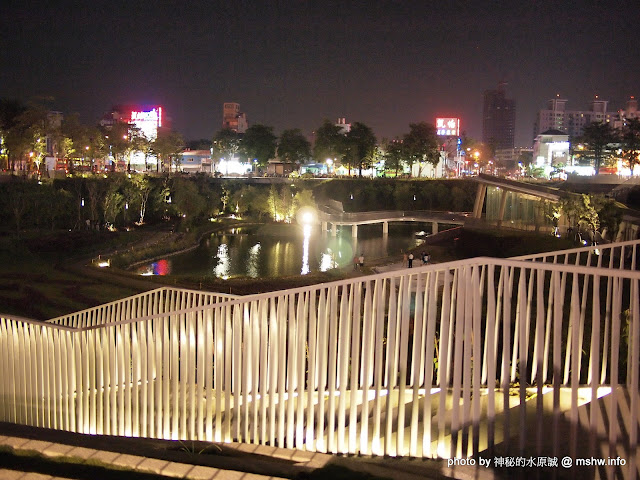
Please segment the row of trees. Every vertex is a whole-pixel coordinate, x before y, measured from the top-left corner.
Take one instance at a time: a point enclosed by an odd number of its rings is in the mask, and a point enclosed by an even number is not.
[[[116,173],[106,176],[76,176],[59,179],[43,179],[39,181],[22,176],[6,177],[10,181],[0,182],[0,195],[6,208],[0,210],[0,224],[18,232],[24,229],[55,230],[90,230],[118,229],[144,223],[155,223],[170,219],[176,220],[185,227],[200,223],[221,214],[234,214],[266,221],[293,221],[298,208],[324,203],[329,199],[341,201],[346,211],[382,210],[386,209],[407,210],[423,209],[468,211],[473,207],[475,189],[471,181],[432,180],[427,182],[353,179],[347,180],[336,179],[321,183],[300,181],[293,185],[286,183],[275,185],[251,185],[241,181],[221,181],[206,175],[179,176]]]
[[[621,129],[614,129],[609,122],[594,122],[585,126],[583,134],[578,140],[574,153],[578,159],[583,158],[588,161],[593,161],[596,176],[601,168],[619,155],[630,170],[633,176],[634,167],[640,163],[640,118],[626,119],[624,125]]]
[[[161,128],[156,139],[147,139],[141,131],[124,122],[116,122],[105,127],[82,125],[77,114],[68,115],[63,118],[46,107],[46,102],[26,105],[14,100],[0,99],[0,168],[11,170],[39,171],[47,154],[66,160],[68,169],[72,171],[82,166],[86,169],[93,167],[95,159],[111,159],[111,163],[104,166],[114,170],[116,165],[125,164],[129,172],[132,152],[141,152],[146,160],[152,156],[158,157],[158,171],[161,165],[168,170],[177,165],[186,143],[178,133]],[[264,169],[269,160],[277,157],[283,162],[301,164],[313,158],[318,162],[324,162],[328,159],[362,175],[362,171],[384,159],[388,169],[397,173],[406,167],[410,168],[417,162],[437,163],[439,146],[434,127],[426,123],[411,124],[409,133],[390,141],[384,141],[379,146],[372,128],[361,122],[354,122],[347,132],[344,127],[325,120],[315,133],[314,148],[300,129],[286,129],[277,138],[272,127],[259,124],[253,125],[242,135],[226,128],[217,132],[212,141],[214,158],[242,158]]]
[[[183,229],[224,213],[240,215],[250,215],[261,220],[291,221],[297,209],[302,206],[315,205],[311,190],[303,187],[297,188],[287,184],[277,185],[250,186],[243,183],[222,183],[202,174],[191,177],[173,176],[150,176],[142,174],[131,174],[115,173],[109,176],[73,177],[61,179],[44,179],[40,181],[23,177],[13,177],[10,181],[0,183],[0,197],[4,200],[5,208],[0,211],[0,223],[19,233],[22,229],[56,230],[97,230],[125,228],[134,224],[155,223],[165,220],[177,220]]]
[[[158,159],[158,170],[161,164],[170,170],[172,165],[179,162],[179,155],[184,147],[184,141],[180,134],[163,128],[159,129],[157,138],[149,139],[139,130],[121,121],[105,127],[84,125],[77,114],[65,116],[52,112],[43,104],[34,103],[26,105],[14,100],[0,99],[0,168],[11,170],[39,171],[46,155],[50,155],[66,160],[70,172],[81,166],[91,168],[94,164],[95,159],[112,159],[113,164],[105,166],[114,170],[117,163],[125,164],[130,171],[130,160],[132,152],[140,152],[144,155],[146,164],[148,158],[153,155]]]
[[[353,169],[361,176],[363,171],[384,160],[386,170],[397,174],[405,170],[412,171],[414,164],[428,163],[436,166],[440,159],[440,143],[433,125],[423,122],[409,125],[409,132],[395,139],[378,142],[371,128],[360,122],[354,122],[346,133],[342,125],[325,120],[315,132],[315,141],[312,149],[310,144],[299,129],[285,130],[279,138],[274,135],[272,127],[257,125],[251,126],[243,136],[229,130],[221,130],[214,136],[213,145],[216,156],[229,158],[238,156],[254,162],[261,167],[266,166],[268,160],[277,156],[284,162],[301,163],[311,158],[320,164],[328,159],[347,168],[350,174]],[[640,164],[640,119],[626,119],[622,129],[614,129],[610,123],[591,123],[586,126],[582,136],[574,141],[573,156],[593,164],[597,175],[601,166],[620,156],[633,173],[635,165]],[[488,146],[464,137],[461,148],[473,161],[484,164],[491,160],[495,152]],[[522,157],[519,162],[530,163],[531,159]]]
[[[354,122],[346,132],[342,125],[325,120],[315,132],[314,148],[299,129],[284,130],[278,138],[271,127],[259,124],[253,125],[242,135],[227,128],[217,132],[213,139],[214,158],[242,158],[264,169],[270,159],[277,157],[283,162],[294,163],[304,163],[312,158],[320,164],[328,159],[347,168],[350,173],[353,169],[362,177],[362,171],[368,169],[384,158],[387,170],[395,171],[396,175],[406,167],[410,170],[415,163],[427,162],[436,165],[439,160],[439,145],[434,126],[424,122],[410,125],[410,132],[391,141],[383,141],[380,146],[372,129],[364,123]]]
[[[77,230],[86,229],[99,230],[116,226],[121,227],[144,222],[150,217],[155,221],[170,213],[171,204],[165,202],[174,186],[165,179],[157,179],[142,175],[113,174],[105,178],[98,176],[84,178],[79,176],[57,180],[46,179],[39,181],[25,177],[14,177],[11,181],[0,183],[0,194],[5,201],[6,208],[0,211],[0,220],[3,225],[12,225],[17,232],[25,228],[34,228],[42,230]]]

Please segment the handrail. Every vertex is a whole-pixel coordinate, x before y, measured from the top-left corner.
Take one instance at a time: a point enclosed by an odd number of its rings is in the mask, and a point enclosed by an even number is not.
[[[558,457],[576,452],[579,437],[593,440],[590,455],[627,458],[626,478],[635,478],[640,402],[640,271],[546,261],[561,251],[539,261],[480,257],[389,272],[216,302],[205,293],[200,303],[189,303],[185,295],[199,295],[203,292],[158,289],[145,298],[163,303],[152,308],[137,305],[114,316],[103,307],[91,311],[104,317],[73,328],[12,317],[0,318],[0,420],[85,433],[177,439],[255,443],[333,453],[424,457],[474,455],[501,443],[509,455],[547,454]],[[638,248],[639,241],[608,245],[620,252]],[[610,442],[597,442],[603,428]],[[176,297],[166,302],[165,293]]]

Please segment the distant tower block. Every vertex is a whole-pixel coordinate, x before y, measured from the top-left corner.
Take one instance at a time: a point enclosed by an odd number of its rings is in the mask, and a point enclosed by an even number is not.
[[[230,129],[238,133],[244,133],[247,129],[248,125],[246,117],[246,114],[240,111],[240,104],[233,102],[223,103],[223,118],[222,127],[225,128]]]

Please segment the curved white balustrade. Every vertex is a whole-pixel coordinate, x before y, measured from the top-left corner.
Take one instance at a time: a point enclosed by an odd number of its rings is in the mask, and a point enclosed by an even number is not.
[[[0,321],[0,420],[85,433],[215,441],[237,441],[324,452],[425,457],[503,453],[514,455],[574,455],[625,458],[624,477],[637,477],[640,343],[640,274],[637,270],[639,241],[599,246],[598,256],[584,249],[521,259],[478,258],[233,299],[201,292],[160,289],[45,323],[4,316]]]

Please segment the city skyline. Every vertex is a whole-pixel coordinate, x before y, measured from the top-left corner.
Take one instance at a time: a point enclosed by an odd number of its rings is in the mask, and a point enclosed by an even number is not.
[[[51,107],[68,113],[79,112],[85,124],[97,121],[114,103],[162,104],[176,127],[187,139],[210,138],[221,126],[223,103],[239,102],[250,124],[263,123],[280,132],[287,128],[301,128],[307,136],[325,120],[346,117],[349,122],[360,121],[372,127],[379,140],[406,134],[409,123],[434,122],[436,117],[461,117],[461,130],[474,139],[481,138],[483,93],[501,81],[507,82],[507,95],[516,101],[515,146],[532,145],[535,116],[558,92],[577,109],[585,109],[595,94],[608,101],[612,111],[623,108],[626,100],[637,92],[640,67],[633,57],[640,42],[632,32],[639,16],[629,1],[610,7],[595,3],[518,5],[502,10],[476,2],[425,8],[424,4],[409,2],[380,2],[361,8],[356,5],[328,2],[319,7],[311,3],[192,2],[187,6],[163,2],[150,11],[142,4],[96,2],[92,7],[74,4],[34,5],[30,2],[5,6],[1,21],[0,90],[2,97],[28,99],[40,96],[55,97]]]

